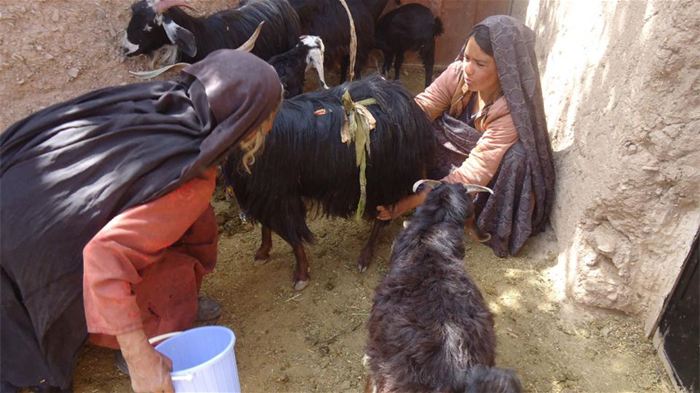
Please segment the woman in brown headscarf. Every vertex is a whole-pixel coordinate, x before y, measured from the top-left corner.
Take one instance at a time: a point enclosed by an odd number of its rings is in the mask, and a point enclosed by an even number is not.
[[[281,100],[281,85],[273,68],[255,56],[236,50],[221,50],[184,69],[177,79],[105,88],[47,108],[21,120],[0,134],[0,179],[3,191],[0,196],[2,323],[2,391],[14,391],[23,386],[51,390],[70,390],[78,350],[88,337],[96,344],[120,348],[130,369],[134,391],[172,391],[168,361],[149,346],[146,337],[191,327],[197,315],[197,299],[202,277],[213,269],[216,260],[217,226],[209,202],[215,187],[216,165],[236,146],[248,151],[241,164],[245,169],[252,163]]]
[[[509,16],[498,15],[487,18],[475,27],[470,34],[457,59],[422,93],[416,96],[415,100],[432,120],[440,146],[434,169],[429,177],[451,183],[468,183],[489,186],[494,190],[494,194],[479,193],[476,200],[479,229],[491,235],[488,245],[501,257],[516,254],[530,236],[543,230],[552,206],[554,186],[554,172],[551,147],[545,121],[539,77],[534,48],[534,32],[517,20]],[[391,207],[379,207],[378,219],[392,219],[422,203],[427,195],[427,190],[410,196]]]

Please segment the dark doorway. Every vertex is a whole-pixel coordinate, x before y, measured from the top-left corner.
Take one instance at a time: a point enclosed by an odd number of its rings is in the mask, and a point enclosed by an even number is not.
[[[700,344],[698,339],[700,327],[699,303],[700,291],[700,275],[698,267],[698,262],[700,258],[700,249],[697,234],[694,243],[690,251],[690,255],[679,281],[660,320],[659,331],[662,341],[661,349],[665,354],[676,382],[689,392],[700,392]]]

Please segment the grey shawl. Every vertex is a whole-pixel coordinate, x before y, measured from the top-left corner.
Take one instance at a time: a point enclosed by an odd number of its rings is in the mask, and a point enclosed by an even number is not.
[[[498,256],[514,255],[520,250],[528,238],[544,229],[553,204],[555,176],[550,142],[545,117],[538,68],[534,50],[535,38],[534,32],[515,18],[503,15],[495,15],[487,18],[479,24],[488,27],[501,87],[506,98],[519,140],[505,155],[496,174],[489,185],[494,189],[494,195],[480,194],[476,201],[479,229],[492,234],[492,239],[487,243]],[[467,156],[478,140],[480,133],[466,123],[465,113],[457,119],[447,114],[434,123],[439,140],[450,143],[451,149],[444,148],[438,158],[438,173],[443,174],[447,163],[458,166]],[[458,85],[453,102],[461,102],[462,87]],[[462,59],[465,44],[460,51],[458,59]],[[454,152],[456,145],[461,152]]]

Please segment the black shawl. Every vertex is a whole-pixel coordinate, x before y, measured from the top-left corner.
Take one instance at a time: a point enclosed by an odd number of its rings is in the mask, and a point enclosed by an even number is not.
[[[176,80],[159,81],[104,88],[44,109],[14,124],[0,135],[0,265],[2,269],[2,381],[17,386],[37,385],[43,380],[49,385],[65,388],[70,385],[77,351],[87,336],[82,300],[82,248],[111,219],[124,210],[159,197],[201,174],[220,159],[276,109],[281,97],[281,85],[273,69],[255,56],[235,50],[219,50],[200,62],[187,67]]]

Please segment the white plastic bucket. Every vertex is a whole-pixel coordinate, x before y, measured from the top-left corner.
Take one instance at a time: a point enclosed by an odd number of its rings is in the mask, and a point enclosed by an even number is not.
[[[158,341],[166,336],[172,336],[159,344],[154,348],[172,360],[173,368],[171,375],[175,392],[240,392],[240,387],[234,350],[235,338],[234,332],[224,326],[205,326],[191,329],[180,333],[174,333],[154,338],[149,341]]]

